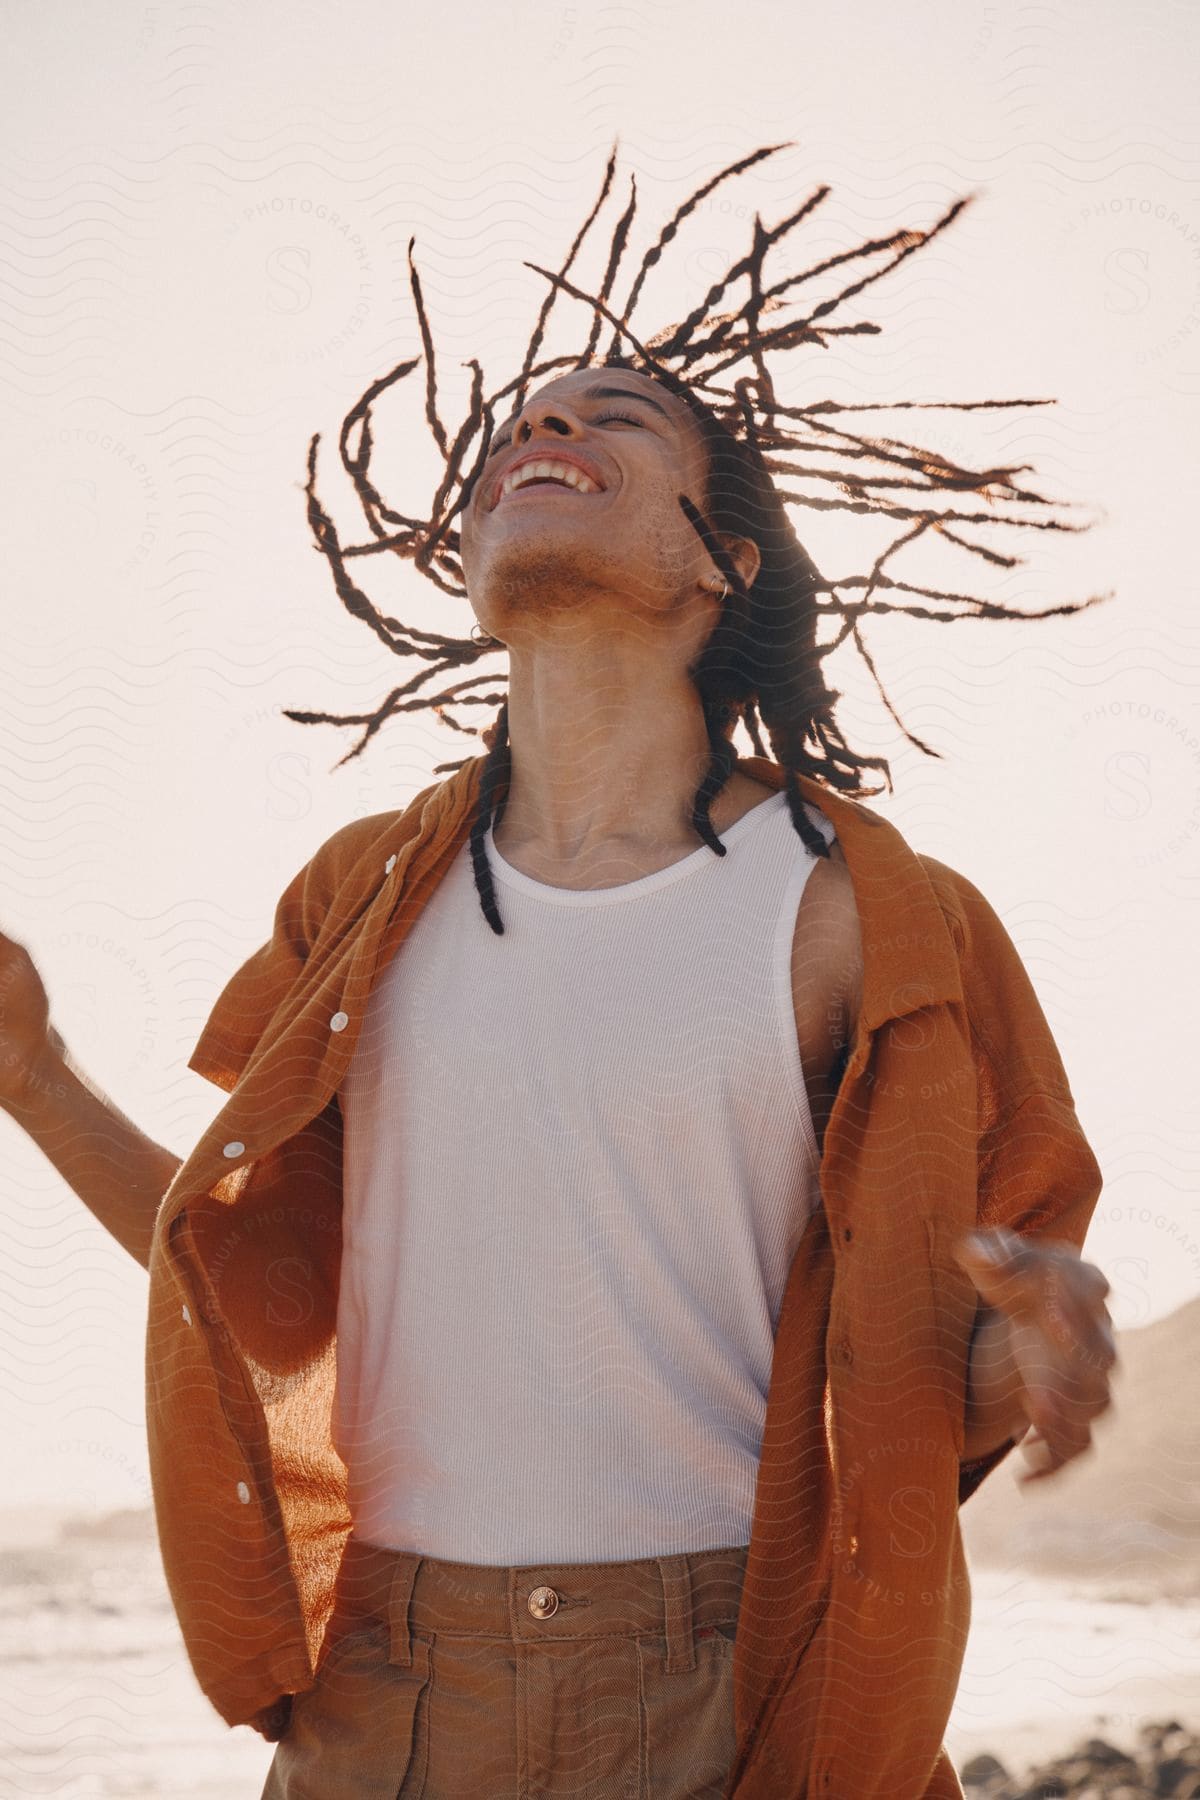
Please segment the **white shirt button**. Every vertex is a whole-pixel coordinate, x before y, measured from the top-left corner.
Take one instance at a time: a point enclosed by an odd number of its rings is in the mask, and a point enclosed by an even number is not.
[[[184,1323],[190,1326],[192,1322],[192,1318],[188,1307],[185,1303],[182,1308],[182,1318]]]
[[[234,1158],[243,1154],[245,1150],[245,1145],[240,1141],[234,1140],[224,1145],[223,1153],[226,1158]]]
[[[251,1496],[249,1488],[245,1481],[240,1481],[237,1485],[237,1496],[240,1502],[244,1504],[249,1504]]]
[[[349,1015],[344,1011],[339,1010],[332,1017],[330,1021],[330,1030],[334,1032],[339,1032],[345,1029],[349,1021]]]
[[[393,853],[387,860],[385,864],[385,873],[390,874],[397,860],[397,854]]]

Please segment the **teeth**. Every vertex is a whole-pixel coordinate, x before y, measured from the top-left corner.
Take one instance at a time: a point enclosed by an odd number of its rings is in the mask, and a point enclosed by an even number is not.
[[[563,481],[586,495],[601,490],[575,466],[550,460],[540,460],[524,464],[513,474],[506,476],[501,488],[500,498],[504,497],[519,487],[531,481],[551,478]]]

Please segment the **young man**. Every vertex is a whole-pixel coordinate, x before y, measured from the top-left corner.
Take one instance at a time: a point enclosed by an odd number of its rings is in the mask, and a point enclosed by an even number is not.
[[[270,940],[229,979],[189,1063],[232,1096],[183,1164],[144,1138],[70,1069],[27,956],[8,946],[6,1105],[150,1273],[147,1424],[163,1561],[197,1677],[223,1717],[278,1742],[264,1800],[480,1793],[942,1799],[962,1793],[942,1744],[971,1610],[956,1509],[1034,1422],[1043,1476],[1087,1448],[1114,1357],[1104,1275],[1078,1255],[1101,1185],[1043,1012],[999,919],[969,880],[911,848],[884,818],[803,768],[806,733],[837,746],[812,679],[810,596],[787,591],[750,465],[730,473],[704,414],[678,386],[615,364],[546,381],[493,433],[462,501],[461,562],[478,623],[510,653],[510,686],[488,748],[396,811],[352,822],[321,846],[281,895]],[[735,758],[728,734],[753,696],[779,756]]]
[[[775,1617],[804,1637],[778,1589],[819,1587],[808,1629],[838,1631],[835,1575],[843,1574],[857,1629],[903,1657],[915,1694],[950,1698],[962,1640],[895,1636],[894,1618],[965,1625],[966,1594],[927,1587],[931,1564],[966,1588],[959,1547],[937,1542],[945,1455],[981,1475],[1035,1419],[1052,1468],[1086,1448],[1113,1355],[1101,1274],[1076,1254],[1099,1187],[1045,1025],[990,912],[964,879],[908,851],[879,817],[832,795],[810,807],[830,854],[808,850],[761,758],[734,772],[711,807],[728,860],[697,847],[688,812],[709,743],[689,667],[713,630],[724,584],[673,501],[679,491],[706,505],[704,445],[686,406],[643,376],[574,372],[542,387],[494,446],[463,518],[463,554],[478,619],[511,653],[509,800],[490,844],[509,925],[501,938],[479,915],[462,779],[445,780],[402,813],[354,822],[322,848],[281,901],[275,938],[229,985],[191,1063],[236,1093],[183,1169],[96,1109],[45,1044],[10,1107],[141,1261],[165,1181],[152,1265],[151,1428],[165,1547],[208,1687],[227,1718],[252,1717],[272,1687],[299,1694],[266,1791],[275,1796],[446,1792],[469,1774],[490,1794],[559,1791],[603,1770],[615,1795],[642,1761],[648,1793],[721,1792],[735,1762],[735,1651],[776,1696],[776,1726],[748,1721],[741,1794],[793,1792],[825,1766],[828,1792],[954,1793],[935,1715],[906,1720],[882,1787],[866,1752],[882,1690],[850,1735],[837,1646],[800,1685],[823,1705],[798,1718],[776,1687]],[[1042,1216],[1037,1231],[987,1233],[998,1260],[964,1252],[956,1218],[937,1211],[948,1170],[970,1146],[953,1083],[971,1065],[961,1021],[984,1038],[1005,1086],[1033,1084],[989,1126],[999,1217]],[[901,973],[919,1003],[890,1047],[893,1064],[953,1090],[899,1107],[878,1090],[843,1105],[840,1159],[822,1210],[818,1167],[839,1085],[884,1021],[863,1018],[864,970]],[[838,1496],[791,1394],[822,1336],[835,1353],[833,1394],[897,1466],[882,1514],[838,1512],[866,1476],[845,1454]],[[332,1647],[311,1686],[296,1581],[327,1588],[344,1521],[329,1518],[332,1442],[344,1452],[361,1564],[347,1558]],[[887,1210],[932,1233],[932,1258],[908,1296],[879,1250],[901,1241],[900,1221],[847,1204],[887,1174]],[[330,1398],[313,1318],[332,1308],[340,1262],[337,1405],[321,1432],[315,1402]],[[857,1262],[863,1294],[903,1328],[893,1342],[825,1290]],[[128,1183],[79,1161],[89,1123],[131,1152]],[[876,925],[922,919],[907,951],[863,941],[856,877]],[[752,1608],[740,1605],[763,1471],[761,1555]],[[820,1501],[826,1528],[807,1544],[781,1514],[812,1520]],[[758,553],[744,540],[728,549],[751,587]],[[776,1391],[780,1416],[768,1460],[762,1437]],[[982,1310],[968,1321],[958,1255]],[[345,1120],[344,1165],[335,1150],[334,1108]]]

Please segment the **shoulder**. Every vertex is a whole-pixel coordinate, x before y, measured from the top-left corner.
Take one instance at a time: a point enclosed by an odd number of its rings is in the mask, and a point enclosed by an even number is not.
[[[338,878],[349,874],[362,864],[379,845],[389,840],[408,808],[383,811],[351,820],[336,829],[319,845],[310,861],[310,867],[328,878]]]
[[[301,934],[309,947],[314,947],[318,938],[329,929],[340,933],[360,913],[363,901],[374,893],[388,872],[388,857],[399,852],[420,831],[429,802],[448,784],[442,780],[423,789],[405,806],[355,818],[340,826],[320,844],[290,882],[283,900],[298,912]]]
[[[445,801],[450,792],[453,778],[447,777],[423,788],[403,806],[371,814],[348,822],[332,834],[318,850],[317,855],[326,866],[338,871],[349,872],[370,860],[381,846],[386,846],[386,853],[398,848],[419,832],[432,802],[435,808]]]
[[[807,880],[796,919],[792,961],[793,998],[798,1009],[815,990],[821,995],[821,1009],[827,1020],[852,1037],[857,1025],[863,990],[863,952],[860,919],[852,879],[840,846],[834,839],[828,857],[817,856]]]
[[[1012,941],[996,909],[979,887],[960,871],[925,853],[915,853],[926,874],[961,957],[967,959],[1013,950]]]
[[[831,844],[828,858],[818,858],[808,884],[817,893],[825,930],[832,944],[837,948],[844,965],[852,974],[857,991],[861,993],[863,955],[860,917],[852,879],[841,847],[835,839]]]
[[[320,843],[289,885],[289,890],[300,909],[304,936],[311,945],[329,916],[336,896],[344,892],[351,892],[365,881],[368,862],[376,862],[378,847],[388,839],[401,814],[394,811],[370,815],[349,821],[339,827]]]

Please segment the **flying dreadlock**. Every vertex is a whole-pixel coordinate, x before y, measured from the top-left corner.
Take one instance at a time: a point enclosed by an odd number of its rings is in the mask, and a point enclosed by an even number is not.
[[[497,404],[510,395],[518,412],[534,379],[563,368],[620,367],[646,375],[686,402],[701,426],[710,459],[704,515],[681,493],[679,504],[729,586],[725,612],[689,672],[701,697],[711,750],[709,766],[693,800],[692,826],[717,855],[726,852],[710,821],[710,806],[737,764],[731,735],[741,720],[758,755],[765,755],[759,721],[782,768],[794,827],[814,854],[829,851],[806,811],[795,776],[800,771],[859,798],[883,791],[862,785],[865,770],[876,767],[893,786],[886,758],[858,754],[847,745],[832,712],[840,693],[825,685],[821,661],[848,638],[864,660],[890,714],[909,742],[931,757],[941,754],[905,729],[885,691],[861,633],[866,614],[895,612],[937,620],[1047,617],[1084,610],[1110,593],[1025,614],[977,595],[914,585],[885,571],[901,549],[930,532],[993,565],[1010,569],[1024,559],[989,548],[963,529],[983,524],[1063,532],[1089,529],[1039,512],[1051,504],[1027,482],[1015,482],[1031,464],[972,469],[919,445],[838,425],[832,414],[941,407],[970,410],[1053,404],[1044,400],[780,404],[766,362],[767,353],[881,330],[873,323],[830,324],[831,314],[949,227],[973,196],[956,200],[929,230],[900,230],[815,262],[797,274],[767,284],[763,268],[768,251],[824,201],[831,189],[820,185],[790,214],[769,229],[755,214],[752,243],[684,319],[641,342],[629,326],[643,283],[685,220],[717,186],[790,145],[764,146],[721,170],[682,203],[643,258],[619,312],[611,297],[636,210],[636,177],[613,235],[599,292],[589,295],[566,277],[613,184],[617,151],[614,143],[598,197],[557,273],[526,263],[549,282],[518,376],[488,396],[475,358],[467,416],[451,437],[440,415],[434,344],[409,241],[409,273],[425,356],[403,361],[369,387],[342,421],[338,447],[372,538],[345,545],[315,491],[318,433],[310,439],[306,492],[309,525],[344,606],[396,653],[424,664],[367,716],[286,710],[294,722],[365,726],[360,738],[335,767],[359,754],[389,716],[424,709],[488,745],[469,844],[482,910],[495,933],[503,933],[485,848],[486,830],[502,818],[511,771],[507,698],[500,675],[475,673],[445,687],[440,678],[503,648],[495,638],[460,638],[417,630],[381,613],[350,574],[351,559],[388,552],[409,560],[445,594],[467,599],[455,519],[467,504],[488,453]],[[390,507],[369,476],[375,402],[425,361],[425,418],[445,465],[425,519]],[[785,509],[787,503],[891,517],[900,530],[866,572],[830,580],[821,574],[800,542]],[[561,291],[592,307],[592,326],[581,354],[538,359],[551,309]],[[850,279],[831,297],[792,318],[779,317],[804,304],[791,291],[843,266]],[[762,555],[759,571],[748,587],[717,537],[724,532],[752,539]],[[500,706],[492,724],[479,730],[456,719],[450,709]],[[841,617],[832,642],[818,644],[817,623],[824,613]],[[740,306],[718,311],[733,284],[745,279],[749,291]],[[929,506],[924,497],[940,492],[964,496],[958,505]],[[869,273],[856,273],[851,266],[873,255],[886,258]],[[605,322],[613,332],[602,357],[597,348]],[[436,766],[438,774],[462,769],[465,759]]]

